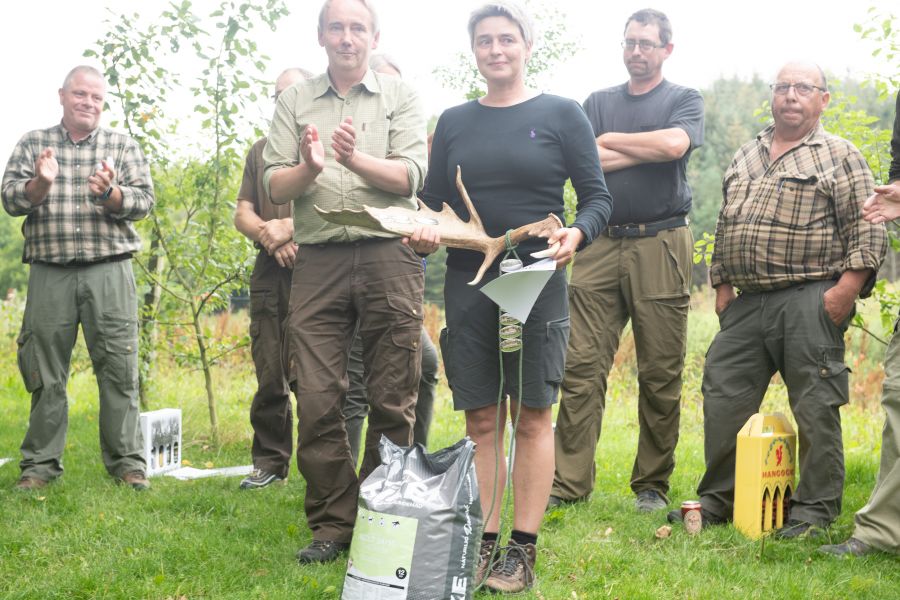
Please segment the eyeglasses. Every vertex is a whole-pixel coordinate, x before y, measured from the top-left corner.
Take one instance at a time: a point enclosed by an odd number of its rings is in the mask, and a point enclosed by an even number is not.
[[[654,49],[666,47],[666,44],[656,44],[649,40],[642,40],[626,39],[621,42],[622,48],[632,52],[637,45],[642,52],[649,52]]]
[[[818,90],[821,92],[827,92],[826,88],[821,87],[806,83],[774,83],[769,86],[773,93],[780,96],[786,95],[792,86],[798,96],[805,97],[813,93],[813,90]]]

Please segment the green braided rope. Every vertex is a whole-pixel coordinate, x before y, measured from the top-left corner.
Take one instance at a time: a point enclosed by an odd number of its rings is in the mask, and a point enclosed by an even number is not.
[[[506,417],[505,413],[501,424],[501,408],[503,404],[503,393],[505,378],[503,352],[498,346],[499,362],[499,387],[495,417],[495,441],[493,450],[495,459],[495,470],[491,502],[488,514],[484,517],[485,528],[492,517],[496,504],[498,489],[500,455],[499,440]],[[517,410],[513,420],[510,441],[511,450],[515,439],[519,420],[521,413],[523,390],[523,372],[524,338],[523,346],[519,348]],[[512,496],[509,491],[512,487],[512,477],[514,454],[510,451],[507,461],[506,490],[498,531],[498,540],[505,520],[509,513]],[[504,260],[512,254],[514,258],[519,258],[515,251],[515,246],[510,246],[509,230],[506,235],[507,250]],[[495,543],[490,557],[488,561],[489,566],[493,564],[499,549],[499,543]],[[476,583],[475,591],[480,590],[489,576],[489,572],[483,581]],[[498,320],[498,339],[500,325]],[[522,333],[524,335],[524,323]]]

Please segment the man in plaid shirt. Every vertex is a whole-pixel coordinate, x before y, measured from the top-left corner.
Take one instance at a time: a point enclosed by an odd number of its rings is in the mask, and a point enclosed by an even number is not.
[[[864,157],[850,142],[825,132],[819,119],[830,98],[824,75],[817,65],[791,62],[783,67],[771,87],[774,124],[738,150],[723,179],[723,196],[710,271],[721,329],[708,350],[703,382],[706,472],[698,487],[705,525],[724,522],[733,516],[736,434],[749,417],[758,411],[773,373],[779,372],[788,389],[789,402],[799,428],[800,483],[790,498],[790,517],[777,535],[784,538],[818,534],[840,514],[844,476],[840,406],[848,402],[848,369],[844,362],[844,333],[854,313],[855,298],[868,296],[887,247],[884,227],[864,221],[861,210],[875,183]]]
[[[78,66],[68,74],[59,93],[63,121],[51,128],[29,132],[20,140],[8,162],[2,181],[2,203],[11,216],[25,216],[23,262],[30,265],[27,302],[18,344],[18,363],[27,390],[32,396],[29,426],[22,445],[21,477],[15,487],[26,491],[40,488],[61,475],[68,415],[66,389],[71,355],[80,322],[98,381],[100,442],[103,461],[110,475],[138,490],[148,489],[139,420],[137,372],[137,308],[135,283],[129,258],[141,248],[141,241],[131,222],[148,215],[155,201],[148,164],[137,144],[130,137],[99,127],[107,83],[93,67]]]

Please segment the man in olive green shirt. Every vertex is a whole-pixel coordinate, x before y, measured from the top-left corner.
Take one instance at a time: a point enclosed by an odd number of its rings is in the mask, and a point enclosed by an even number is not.
[[[364,229],[327,224],[315,212],[314,205],[324,209],[399,206],[416,207],[414,195],[422,186],[426,161],[425,120],[415,92],[399,78],[378,75],[368,69],[368,57],[379,41],[377,17],[370,4],[361,0],[328,0],[319,15],[319,41],[328,55],[328,72],[286,90],[279,99],[264,154],[266,190],[274,204],[293,202],[294,239],[299,245],[294,266],[286,337],[289,378],[297,379],[298,421],[298,465],[307,483],[304,507],[314,541],[298,553],[300,563],[331,562],[349,547],[356,516],[359,483],[380,463],[376,445],[382,434],[400,445],[410,445],[420,367],[420,339],[424,277],[421,259],[398,239]],[[364,460],[357,478],[340,409],[347,389],[347,361],[357,319],[363,343],[370,413]]]

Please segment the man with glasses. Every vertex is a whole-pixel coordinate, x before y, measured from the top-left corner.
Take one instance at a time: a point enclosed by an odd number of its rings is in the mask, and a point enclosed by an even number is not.
[[[259,249],[251,277],[250,292],[250,324],[251,348],[258,384],[250,409],[250,419],[254,432],[252,446],[253,472],[240,483],[240,489],[257,489],[285,479],[288,474],[293,444],[293,426],[289,383],[283,368],[282,351],[283,323],[287,315],[293,265],[297,246],[293,239],[293,223],[290,204],[276,205],[271,202],[263,186],[264,163],[262,157],[267,138],[262,138],[253,145],[246,158],[242,182],[238,195],[234,219],[235,227]],[[296,82],[308,79],[312,74],[300,68],[291,68],[282,72],[276,80],[274,99]]]
[[[775,122],[738,150],[723,179],[723,203],[719,213],[710,272],[721,327],[708,350],[703,381],[706,472],[698,486],[704,525],[722,523],[733,518],[736,434],[759,408],[772,376],[778,371],[787,388],[789,402],[799,428],[799,484],[790,498],[789,517],[777,537],[818,536],[841,512],[844,475],[840,406],[848,402],[848,369],[844,363],[844,333],[854,313],[855,298],[869,295],[886,249],[885,227],[864,221],[862,207],[873,191],[873,177],[862,154],[849,142],[824,131],[819,119],[829,100],[825,76],[817,64],[789,63],[781,69],[772,85],[772,114]],[[680,511],[672,511],[669,520],[680,520]]]
[[[602,166],[614,203],[607,230],[575,258],[570,289],[571,331],[555,438],[556,471],[549,507],[587,499],[595,482],[595,454],[604,413],[607,379],[624,325],[631,319],[639,370],[639,442],[630,482],[638,512],[665,509],[677,442],[691,275],[693,240],[687,224],[692,199],[686,176],[689,155],[703,140],[703,102],[699,92],[664,80],[661,67],[673,50],[671,25],[665,14],[648,8],[628,17],[622,42],[624,62],[630,77],[626,83],[593,93],[583,105],[595,133]]]

